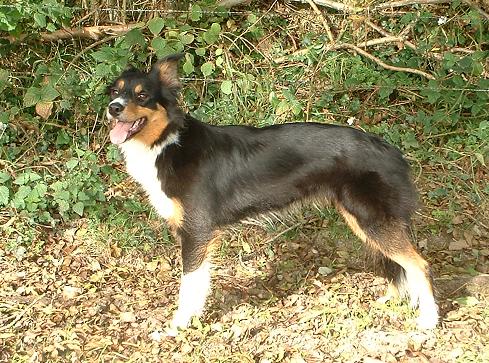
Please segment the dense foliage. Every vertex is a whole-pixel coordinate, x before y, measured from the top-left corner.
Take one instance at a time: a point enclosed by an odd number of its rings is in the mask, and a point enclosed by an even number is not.
[[[116,187],[125,180],[118,170],[119,156],[115,148],[107,144],[104,110],[106,83],[128,66],[147,67],[156,59],[174,52],[186,52],[181,70],[184,78],[183,105],[209,122],[262,125],[297,120],[349,123],[378,132],[405,151],[423,178],[416,181],[429,184],[425,189],[435,219],[449,224],[455,211],[487,202],[489,187],[486,182],[487,174],[489,127],[487,45],[489,41],[487,22],[478,12],[458,2],[438,7],[413,7],[397,14],[378,13],[374,20],[393,35],[409,27],[408,37],[417,45],[414,49],[395,42],[373,47],[368,51],[394,66],[421,69],[434,76],[434,81],[410,73],[390,71],[360,55],[342,50],[331,51],[319,17],[304,5],[294,9],[275,2],[271,8],[244,8],[238,11],[216,7],[212,1],[180,2],[177,7],[165,4],[153,12],[139,7],[119,9],[110,0],[92,9],[85,9],[80,1],[62,2],[54,0],[19,0],[0,6],[0,204],[5,210],[1,215],[4,233],[14,244],[31,242],[38,233],[79,217],[88,216],[96,220],[126,221],[120,214],[147,213],[143,204],[120,197]],[[355,43],[378,37],[369,30],[359,15],[344,18],[343,14],[332,12],[328,15],[334,32],[342,36],[341,41]],[[100,33],[92,38],[76,37],[55,41],[47,39],[61,29],[109,25],[119,27],[130,24],[130,31]],[[304,13],[304,22],[289,16],[292,11]]]

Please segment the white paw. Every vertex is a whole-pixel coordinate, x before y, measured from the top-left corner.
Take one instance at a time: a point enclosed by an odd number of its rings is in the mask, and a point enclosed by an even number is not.
[[[393,299],[394,298],[390,295],[385,295],[380,297],[376,300],[376,301],[381,304],[385,304],[389,301]]]
[[[435,306],[429,309],[430,310],[421,311],[419,316],[416,321],[417,325],[419,329],[433,329],[437,326],[439,318],[437,310],[436,305]]]
[[[179,333],[179,332],[178,328],[171,326],[165,329],[165,335],[168,337],[176,337]]]

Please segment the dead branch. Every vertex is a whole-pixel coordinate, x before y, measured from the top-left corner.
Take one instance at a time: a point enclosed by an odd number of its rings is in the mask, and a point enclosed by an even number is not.
[[[402,37],[398,36],[385,36],[387,37],[378,38],[359,43],[356,44],[357,47],[365,48],[371,46],[395,42],[403,42],[406,40]]]
[[[93,26],[77,28],[66,28],[51,32],[44,32],[40,33],[40,38],[42,42],[53,42],[61,40],[72,39],[77,38],[99,40],[106,36],[115,36],[124,34],[133,29],[142,27],[145,23],[133,23],[131,24],[103,26]],[[26,34],[22,34],[16,37],[12,36],[6,37],[10,42],[23,41],[27,36]]]
[[[251,0],[221,0],[217,2],[218,7],[219,6],[222,6],[226,8],[230,8],[236,6],[250,3]]]
[[[420,70],[412,68],[394,66],[387,64],[380,59],[360,48],[354,45],[347,43],[337,44],[337,49],[350,49],[363,56],[373,61],[382,67],[386,69],[394,71],[411,73],[416,74],[422,76],[431,80],[435,80],[434,76],[430,74]]]
[[[352,44],[346,43],[333,44],[335,45],[327,46],[325,49],[326,52],[333,50],[349,49],[354,51],[359,54],[371,60],[376,63],[380,66],[391,71],[404,72],[416,74],[431,80],[436,79],[433,75],[417,69],[405,67],[399,67],[387,64],[380,59],[371,54],[357,46]],[[296,51],[289,56],[298,56],[307,54],[311,50],[308,48]],[[288,56],[284,56],[275,59],[274,62],[278,64],[287,61]]]
[[[334,38],[330,27],[328,22],[326,18],[316,5],[312,0],[307,0],[308,3],[317,15],[319,15],[322,21],[323,25],[326,31],[330,43],[334,43]]]
[[[337,2],[330,0],[314,0],[315,3],[319,5],[333,9],[338,11],[342,11],[348,13],[356,13],[361,12],[365,10],[365,8],[359,7],[355,7],[345,4]],[[292,0],[295,1],[304,3],[305,2],[309,2],[306,0]]]
[[[365,24],[367,25],[378,32],[385,37],[390,37],[394,36],[392,34],[376,24],[372,22],[367,19],[364,20]],[[416,45],[409,41],[404,38],[401,42],[408,47],[414,50],[418,50],[417,49]]]
[[[399,1],[395,1],[378,4],[372,8],[376,10],[381,9],[387,9],[406,6],[413,5],[437,4],[449,3],[453,2],[450,0],[403,0]]]
[[[489,14],[478,6],[478,5],[471,0],[463,0],[464,4],[465,3],[476,10],[477,11],[478,11],[480,15],[486,18],[486,20],[489,20]]]

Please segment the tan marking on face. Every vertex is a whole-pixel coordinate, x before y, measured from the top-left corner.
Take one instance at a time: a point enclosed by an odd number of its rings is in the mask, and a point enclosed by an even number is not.
[[[141,91],[142,93],[143,87],[141,84],[139,84],[135,86],[134,91],[137,94],[139,94]]]
[[[172,229],[175,230],[179,228],[183,225],[184,215],[184,210],[183,206],[181,202],[178,198],[172,198],[172,200],[174,208],[174,212],[172,216],[168,218],[167,217],[167,222]]]
[[[130,101],[126,106],[122,114],[118,117],[121,121],[132,122],[144,117],[146,119],[145,124],[142,129],[135,134],[132,138],[141,142],[148,146],[152,146],[156,142],[168,125],[169,122],[166,110],[162,106],[158,104],[156,110],[140,106]]]
[[[116,87],[117,88],[120,90],[122,90],[124,88],[125,82],[124,80],[119,80],[118,82],[117,80]]]

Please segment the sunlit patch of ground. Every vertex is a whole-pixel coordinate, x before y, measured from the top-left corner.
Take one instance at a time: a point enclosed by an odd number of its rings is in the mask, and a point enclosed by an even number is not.
[[[0,250],[0,361],[128,361],[233,362],[278,362],[379,361],[390,362],[415,360],[421,362],[488,361],[489,323],[489,276],[457,277],[441,264],[440,252],[428,251],[428,258],[434,261],[443,320],[439,328],[425,332],[416,330],[414,323],[415,314],[403,303],[390,302],[386,305],[376,302],[385,289],[385,281],[369,272],[358,244],[341,230],[332,234],[318,227],[320,222],[314,219],[299,229],[293,228],[277,237],[255,226],[242,226],[225,235],[223,248],[217,253],[214,286],[207,311],[200,321],[195,319],[192,327],[175,338],[164,337],[163,331],[175,308],[180,269],[179,248],[169,245],[160,245],[143,252],[133,249],[125,250],[96,240],[81,227],[61,236],[52,236],[39,249]],[[455,260],[470,250],[443,251],[444,261]],[[288,228],[283,227],[274,232],[276,236]],[[478,243],[488,243],[482,236]]]

